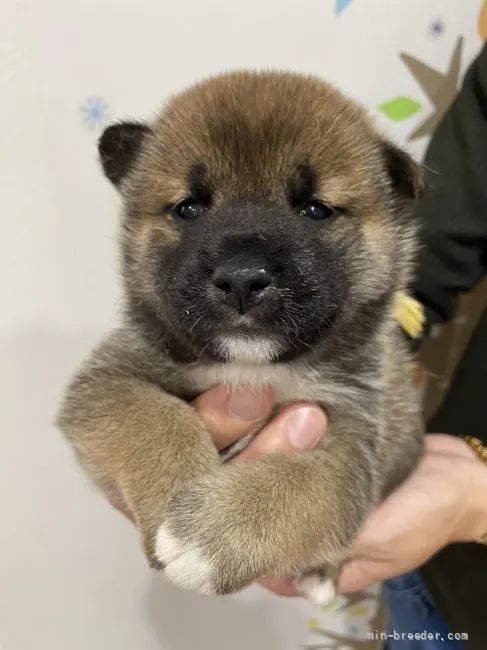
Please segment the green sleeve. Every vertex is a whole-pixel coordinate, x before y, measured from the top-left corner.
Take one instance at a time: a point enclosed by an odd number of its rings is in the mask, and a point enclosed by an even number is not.
[[[456,310],[459,293],[471,290],[486,272],[487,258],[487,45],[468,70],[461,91],[443,119],[433,137],[425,157],[425,164],[429,171],[429,188],[417,208],[422,226],[422,246],[419,256],[414,293],[426,308],[429,325],[450,319]]]

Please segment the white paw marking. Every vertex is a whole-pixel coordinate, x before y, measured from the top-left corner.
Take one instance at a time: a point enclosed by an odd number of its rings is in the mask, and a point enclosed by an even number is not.
[[[212,569],[210,564],[203,557],[196,545],[183,543],[167,530],[166,525],[161,525],[157,533],[155,549],[158,560],[165,564],[164,576],[168,578],[175,584],[185,589],[195,591],[204,595],[211,595],[215,593],[211,582]]]
[[[323,579],[318,575],[310,575],[295,582],[296,588],[312,602],[317,605],[325,605],[337,597],[337,593],[333,581],[329,578]]]

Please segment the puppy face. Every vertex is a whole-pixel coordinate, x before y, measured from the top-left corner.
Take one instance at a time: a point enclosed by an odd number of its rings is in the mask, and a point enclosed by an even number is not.
[[[283,73],[233,73],[207,80],[175,97],[152,125],[122,123],[108,128],[100,139],[99,150],[106,175],[122,192],[125,208],[122,236],[123,267],[129,310],[134,321],[155,339],[177,338],[180,345],[197,356],[215,360],[258,363],[294,358],[341,335],[361,312],[361,308],[386,303],[405,280],[411,255],[409,204],[420,192],[420,174],[409,157],[381,139],[361,108],[318,79]]]

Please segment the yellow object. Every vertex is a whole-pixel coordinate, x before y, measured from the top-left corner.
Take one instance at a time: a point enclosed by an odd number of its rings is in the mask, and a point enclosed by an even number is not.
[[[478,21],[478,31],[480,36],[483,40],[487,40],[487,1],[485,1],[482,6]]]
[[[408,295],[401,293],[396,295],[396,303],[395,307],[396,311],[396,317],[398,322],[404,331],[412,338],[417,338],[421,335],[424,325],[425,318],[424,313],[424,309],[421,303]]]
[[[480,440],[472,436],[464,436],[465,441],[471,446],[479,457],[481,461],[487,464],[487,446]],[[487,545],[487,531],[486,534],[476,541],[480,542],[479,543]]]
[[[465,440],[474,450],[483,462],[487,464],[487,447],[478,439],[472,436],[465,436]]]
[[[323,611],[332,612],[337,611],[343,607],[348,604],[348,600],[346,596],[340,594],[321,606],[320,609]]]
[[[368,614],[369,610],[368,608],[362,605],[361,605],[349,610],[349,614],[352,616],[357,618],[366,616]]]

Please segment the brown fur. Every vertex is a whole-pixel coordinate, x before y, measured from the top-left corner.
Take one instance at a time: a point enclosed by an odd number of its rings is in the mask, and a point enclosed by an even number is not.
[[[341,562],[367,514],[411,471],[422,451],[422,431],[417,400],[411,381],[410,357],[393,318],[393,296],[407,287],[414,253],[415,225],[410,216],[411,202],[422,192],[421,172],[408,157],[383,139],[360,108],[321,80],[288,73],[233,73],[202,82],[172,99],[150,129],[106,133],[100,144],[105,171],[121,192],[125,203],[121,240],[127,314],[123,327],[109,335],[84,364],[69,387],[58,421],[82,465],[111,499],[123,499],[133,513],[150,563],[159,568],[165,561],[157,549],[157,536],[161,525],[188,548],[196,548],[211,568],[211,589],[221,594],[243,588],[261,575],[289,576]],[[169,207],[187,197],[190,170],[202,165],[200,183],[211,190],[214,220],[241,213],[242,223],[258,200],[263,212],[261,237],[274,228],[285,230],[280,215],[289,212],[289,195],[299,169],[306,164],[316,175],[315,197],[346,210],[316,234],[319,244],[339,253],[346,268],[344,296],[335,328],[291,357],[272,363],[232,363],[209,357],[205,346],[198,346],[184,320],[175,317],[166,278],[161,279],[161,261],[183,249],[188,237]],[[232,385],[271,386],[279,403],[311,398],[328,411],[329,427],[325,439],[313,453],[278,455],[230,466],[223,465],[204,426],[188,402],[199,393],[221,381]]]

